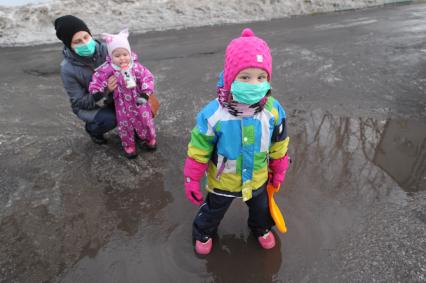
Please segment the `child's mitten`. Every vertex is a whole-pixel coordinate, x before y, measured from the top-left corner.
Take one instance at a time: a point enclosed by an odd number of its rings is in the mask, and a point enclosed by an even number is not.
[[[185,183],[184,183],[186,195],[189,200],[193,203],[200,206],[203,202],[203,198],[200,187],[200,182],[204,175],[207,169],[207,164],[202,163],[198,162],[188,156],[185,161],[184,170]]]
[[[279,159],[272,159],[269,161],[270,177],[270,181],[275,188],[279,188],[277,187],[284,181],[286,172],[288,168],[289,164],[289,159],[287,153],[285,156]]]

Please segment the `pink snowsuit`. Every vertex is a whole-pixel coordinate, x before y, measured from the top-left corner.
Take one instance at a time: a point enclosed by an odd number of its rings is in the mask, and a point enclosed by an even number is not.
[[[130,89],[126,87],[126,83],[120,70],[115,69],[112,64],[110,56],[107,56],[106,62],[95,70],[88,90],[92,94],[99,92],[103,92],[107,86],[108,78],[113,74],[117,79],[117,87],[114,91],[113,96],[115,104],[115,108],[118,131],[122,142],[123,147],[135,146],[134,130],[140,138],[148,142],[156,138],[155,128],[151,108],[149,102],[137,105],[138,94],[146,93],[148,96],[154,92],[154,78],[150,71],[139,63],[136,54],[132,52],[132,56],[133,64],[131,70],[132,74],[136,81],[136,87]]]

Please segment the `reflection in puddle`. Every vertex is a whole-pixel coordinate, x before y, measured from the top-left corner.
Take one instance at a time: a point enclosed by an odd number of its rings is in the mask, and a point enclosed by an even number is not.
[[[274,249],[266,251],[261,249],[258,245],[257,241],[254,237],[250,235],[247,240],[241,238],[234,235],[224,235],[215,241],[215,248],[210,255],[206,257],[206,264],[207,272],[211,274],[215,282],[274,282],[275,277],[281,266],[281,242],[277,240],[277,245]]]
[[[391,120],[387,122],[374,158],[374,163],[380,167],[385,171],[407,192],[413,192],[422,190],[426,190],[426,124],[418,121],[397,121]]]
[[[294,162],[292,170],[299,178],[306,178],[306,174],[317,179],[321,189],[333,191],[344,190],[343,187],[351,187],[357,191],[363,191],[368,188],[375,190],[389,190],[395,186],[394,182],[405,191],[410,192],[425,190],[426,172],[426,134],[424,121],[404,121],[364,119],[363,118],[335,117],[329,113],[324,113],[318,110],[309,114],[304,120],[304,128],[293,137],[292,143],[294,151]]]

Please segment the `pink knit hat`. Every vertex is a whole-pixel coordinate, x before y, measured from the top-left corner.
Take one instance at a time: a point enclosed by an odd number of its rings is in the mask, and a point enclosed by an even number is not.
[[[111,34],[103,33],[102,36],[106,43],[108,51],[109,56],[112,56],[112,52],[116,49],[118,48],[122,48],[126,49],[131,55],[131,53],[130,45],[127,38],[128,38],[129,34],[128,29],[123,30],[117,34]]]
[[[267,43],[259,37],[256,37],[251,29],[247,28],[242,31],[241,36],[231,41],[231,42],[227,47],[225,55],[224,74],[224,90],[230,90],[231,85],[240,71],[247,68],[260,68],[265,70],[268,74],[268,80],[271,80],[272,70],[272,59],[269,47]]]

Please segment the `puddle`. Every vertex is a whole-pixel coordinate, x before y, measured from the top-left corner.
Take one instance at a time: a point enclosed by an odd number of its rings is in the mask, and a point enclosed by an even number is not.
[[[373,162],[389,175],[407,192],[414,192],[422,190],[426,190],[426,123],[417,121],[405,121],[389,120],[386,124],[380,142],[377,147]]]
[[[394,181],[398,187],[407,192],[413,192],[426,190],[426,121],[418,120],[404,120],[390,119],[376,120],[369,118],[334,117],[331,113],[324,113],[320,111],[315,111],[302,118],[304,127],[293,137],[292,145],[295,152],[295,167],[297,174],[304,174],[305,167],[315,170],[319,183],[327,183],[330,188],[336,188],[349,183],[353,191],[357,191],[356,183],[359,189],[371,186],[373,190],[382,186],[381,182],[386,180],[388,187],[395,187]],[[297,124],[297,120],[292,122]]]
[[[120,156],[117,137],[107,146],[95,148],[89,141],[78,137],[67,143],[59,143],[49,137],[31,143],[31,148],[26,147],[12,154],[2,154],[2,168],[10,174],[20,176],[18,181],[3,182],[6,187],[20,184],[27,188],[17,190],[9,196],[14,198],[3,209],[3,217],[0,221],[0,253],[5,256],[0,261],[5,274],[1,279],[9,282],[28,280],[52,282],[139,282],[141,278],[148,282],[158,281],[219,282],[235,281],[252,282],[300,281],[309,278],[330,278],[338,273],[338,263],[332,261],[329,255],[345,235],[363,226],[363,215],[373,212],[377,203],[391,203],[403,207],[407,205],[408,192],[415,194],[425,190],[426,131],[424,121],[341,117],[319,110],[309,113],[299,111],[289,114],[291,142],[290,152],[293,162],[282,191],[276,198],[285,215],[289,232],[278,236],[278,247],[269,253],[261,250],[247,228],[247,207],[236,200],[222,222],[211,256],[199,257],[194,254],[191,242],[191,222],[197,210],[185,198],[182,186],[182,153],[174,156],[173,152],[185,152],[185,141],[163,144],[156,153],[145,153],[133,163]],[[6,136],[6,148],[19,147],[19,141],[14,142]],[[46,150],[46,143],[54,146]],[[326,277],[309,277],[313,274]],[[419,213],[417,218],[425,220]]]

